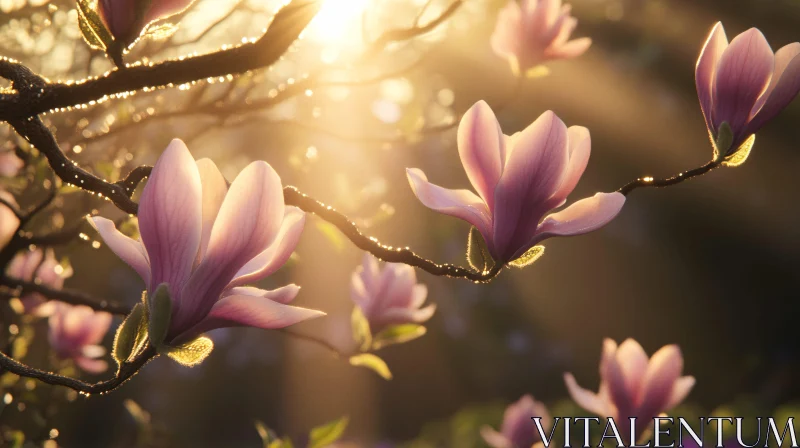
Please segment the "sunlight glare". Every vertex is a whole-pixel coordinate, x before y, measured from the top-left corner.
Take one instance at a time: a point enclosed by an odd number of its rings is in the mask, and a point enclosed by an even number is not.
[[[316,41],[322,42],[327,46],[347,46],[360,44],[362,40],[361,31],[361,18],[370,0],[326,0],[310,27],[310,37]]]

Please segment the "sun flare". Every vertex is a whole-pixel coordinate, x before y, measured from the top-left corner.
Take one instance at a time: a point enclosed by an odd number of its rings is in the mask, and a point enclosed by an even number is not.
[[[310,27],[312,38],[330,45],[341,45],[361,41],[360,22],[370,0],[325,0],[323,5]]]

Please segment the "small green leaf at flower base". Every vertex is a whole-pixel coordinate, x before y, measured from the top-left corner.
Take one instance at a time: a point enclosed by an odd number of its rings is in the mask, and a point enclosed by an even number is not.
[[[113,42],[113,37],[107,29],[96,8],[96,2],[89,0],[78,0],[77,4],[78,20],[81,33],[83,38],[90,47],[97,50],[107,50]]]
[[[390,345],[408,342],[423,336],[427,331],[424,326],[416,324],[403,324],[391,326],[379,332],[373,339],[372,347],[376,350],[384,347]]]
[[[359,367],[364,367],[372,370],[386,380],[392,380],[392,375],[387,364],[379,357],[370,353],[364,353],[350,357],[349,361],[351,365]]]
[[[714,154],[716,159],[723,157],[727,157],[731,149],[734,137],[733,132],[728,122],[723,122],[718,129],[716,138],[713,142],[715,151]]]
[[[284,446],[283,443],[277,435],[271,430],[260,420],[256,420],[254,423],[257,432],[262,441],[263,448],[270,448],[274,447],[281,448]]]
[[[544,255],[545,250],[545,246],[534,246],[534,247],[525,252],[522,256],[515,260],[509,263],[510,266],[517,268],[523,268],[528,266],[532,264]]]
[[[112,356],[120,366],[138,353],[143,347],[147,340],[147,320],[144,305],[138,302],[119,327],[115,335],[112,352]]]
[[[308,448],[324,448],[334,443],[342,437],[349,423],[349,418],[345,416],[339,419],[324,425],[314,428],[310,431],[309,438]]]
[[[753,134],[740,145],[738,149],[730,155],[725,158],[721,164],[727,167],[737,167],[743,164],[748,158],[751,152],[754,145],[755,139],[755,134]]]
[[[346,242],[343,236],[337,227],[332,224],[325,221],[317,221],[316,224],[317,229],[331,242],[337,251],[342,251],[346,246]]]
[[[213,341],[207,337],[202,336],[192,341],[176,347],[170,347],[164,346],[167,356],[184,366],[191,367],[196,366],[206,359],[213,349]]]
[[[158,349],[163,344],[168,332],[171,318],[172,306],[167,283],[163,283],[158,286],[156,290],[148,299],[147,307],[148,315],[148,331],[151,343]]]
[[[351,315],[351,327],[354,341],[359,345],[361,351],[365,351],[369,350],[372,344],[372,336],[369,322],[364,315],[360,307],[355,306]]]
[[[165,23],[164,24],[156,25],[148,27],[145,33],[144,32],[144,37],[154,40],[162,40],[166,39],[170,37],[178,31],[179,26],[175,24]]]
[[[547,66],[541,65],[536,66],[530,69],[525,72],[525,77],[531,79],[546,77],[550,74],[550,70]]]
[[[494,266],[494,261],[489,253],[487,245],[483,237],[476,227],[472,227],[468,236],[467,249],[467,260],[472,268],[480,272],[484,272],[490,269]]]

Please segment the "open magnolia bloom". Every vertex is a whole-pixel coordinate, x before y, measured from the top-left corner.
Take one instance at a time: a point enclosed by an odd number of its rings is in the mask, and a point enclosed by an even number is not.
[[[423,204],[432,209],[464,220],[475,226],[482,236],[493,259],[499,263],[508,263],[521,257],[529,250],[545,239],[555,236],[567,236],[583,234],[604,226],[618,214],[625,201],[625,196],[619,193],[599,193],[590,198],[583,199],[556,213],[548,214],[552,210],[565,204],[567,197],[576,186],[588,162],[591,146],[589,132],[585,127],[574,126],[569,128],[551,111],[546,112],[524,130],[511,136],[504,136],[493,112],[485,102],[481,101],[470,108],[461,120],[458,130],[458,151],[467,176],[478,194],[465,190],[449,190],[430,183],[422,171],[415,168],[406,170],[413,192]]]
[[[758,29],[752,28],[735,37],[729,44],[722,23],[717,23],[711,32],[698,59],[696,69],[696,88],[708,130],[721,156],[729,155],[746,143],[748,152],[755,133],[789,104],[800,91],[800,43],[790,43],[774,53],[763,35]],[[722,128],[728,135],[719,136]]]
[[[371,332],[375,334],[390,326],[412,323],[418,324],[429,320],[434,313],[436,308],[434,304],[422,307],[427,297],[427,287],[423,284],[418,284],[414,268],[405,264],[395,263],[388,263],[381,269],[378,260],[369,253],[364,255],[363,264],[352,274],[351,287],[351,298],[361,309],[364,316],[369,323]]]
[[[176,139],[167,148],[157,162],[143,191],[138,213],[141,241],[135,241],[116,230],[113,222],[100,216],[91,219],[108,247],[138,273],[146,284],[148,297],[152,298],[160,285],[165,284],[171,306],[163,341],[152,341],[154,345],[176,346],[196,339],[201,333],[221,327],[248,326],[268,329],[281,328],[325,314],[319,311],[286,305],[298,294],[299,286],[289,285],[270,291],[244,285],[263,279],[278,270],[288,259],[296,246],[304,225],[305,213],[294,207],[285,207],[280,177],[265,161],[253,162],[240,173],[229,187],[214,163],[207,159],[194,160],[183,142]],[[153,317],[153,304],[149,303],[150,319],[163,319],[163,315]]]
[[[172,16],[184,10],[192,4],[195,0],[151,0],[147,1],[131,0],[99,0],[98,5],[98,11],[106,27],[115,40],[122,42],[126,46],[135,41],[151,22]]]
[[[561,0],[509,0],[508,4],[498,14],[496,27],[491,38],[491,44],[494,51],[500,56],[508,59],[515,74],[524,74],[533,68],[550,60],[574,58],[584,53],[591,45],[591,38],[569,39],[577,24],[577,20],[571,16],[571,6],[567,4],[562,5]]]
[[[571,373],[564,374],[566,384],[570,394],[575,402],[584,409],[602,417],[613,417],[621,436],[629,443],[636,442],[648,425],[644,424],[637,426],[636,440],[631,440],[630,417],[635,417],[641,422],[646,422],[668,411],[683,401],[696,383],[694,377],[681,375],[683,368],[683,358],[679,347],[675,345],[664,346],[649,359],[641,346],[634,339],[628,339],[618,346],[612,339],[605,339],[600,366],[601,385],[597,394],[580,387]]]
[[[52,249],[48,249],[44,252],[40,249],[29,249],[16,254],[7,268],[6,275],[16,279],[34,283],[58,290],[63,287],[64,280],[73,274],[70,268],[64,269],[56,259]],[[20,297],[25,313],[40,317],[45,317],[51,315],[57,307],[57,302],[49,301],[39,293],[29,293]]]
[[[543,431],[548,435],[553,422],[547,409],[543,403],[537,401],[530,395],[525,395],[516,402],[509,405],[504,414],[500,432],[488,426],[482,427],[480,433],[485,442],[493,448],[529,448],[541,439],[540,435],[535,424],[531,419],[539,416]]]
[[[55,304],[55,311],[49,318],[49,341],[57,356],[62,359],[72,359],[76,365],[87,372],[98,373],[105,371],[108,366],[107,362],[98,358],[102,357],[106,352],[105,348],[99,345],[109,329],[113,317],[107,312],[96,312],[88,306],[74,306],[58,302]]]

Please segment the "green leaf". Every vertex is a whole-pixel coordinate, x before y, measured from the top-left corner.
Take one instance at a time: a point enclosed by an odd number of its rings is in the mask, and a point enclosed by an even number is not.
[[[162,40],[166,39],[170,37],[178,31],[179,27],[177,24],[163,23],[165,24],[156,25],[148,27],[143,36],[154,40]]]
[[[359,345],[361,351],[368,351],[372,344],[372,336],[369,321],[367,320],[359,306],[355,306],[351,315],[351,327],[354,341]]]
[[[720,126],[717,133],[717,137],[714,141],[715,159],[722,157],[727,157],[731,148],[733,141],[733,132],[728,122],[723,122]]]
[[[550,73],[550,69],[546,66],[542,65],[538,65],[530,69],[525,72],[525,77],[532,79],[540,78],[548,76]]]
[[[416,324],[403,324],[391,326],[379,332],[373,339],[372,347],[376,350],[389,345],[403,343],[416,339],[426,334],[427,330],[424,326]]]
[[[113,343],[112,356],[120,366],[141,350],[146,342],[147,338],[147,329],[148,325],[145,310],[143,304],[137,303],[130,313],[118,328]]]
[[[324,425],[314,428],[310,431],[309,438],[308,448],[324,448],[334,443],[341,438],[347,427],[350,419],[346,416]]]
[[[746,161],[750,154],[754,145],[755,139],[755,134],[752,134],[749,138],[742,143],[733,153],[728,156],[723,160],[722,165],[728,167],[736,167],[742,165]]]
[[[284,439],[272,441],[267,447],[268,448],[293,448],[293,444],[291,440],[287,437],[284,438]]]
[[[523,268],[528,266],[532,264],[544,255],[545,250],[545,246],[534,246],[534,247],[525,252],[522,256],[515,260],[509,263],[510,266],[518,268]]]
[[[487,271],[493,267],[495,263],[488,251],[488,247],[483,237],[476,227],[473,226],[470,230],[467,245],[467,260],[471,267],[479,272],[483,272]]]
[[[261,440],[262,440],[263,448],[268,448],[272,447],[274,442],[280,442],[280,440],[275,436],[274,432],[269,429],[261,420],[255,420],[254,424]],[[279,443],[278,447],[282,446]]]
[[[126,399],[123,403],[124,406],[128,412],[132,417],[138,426],[146,426],[150,424],[150,414],[142,409],[136,402],[130,399]]]
[[[77,0],[77,6],[79,26],[83,37],[86,42],[91,48],[105,51],[110,47],[114,40],[104,23],[97,10],[97,2],[92,0]]]
[[[379,357],[370,353],[362,353],[364,354],[355,355],[349,358],[350,365],[364,367],[372,370],[386,380],[392,380],[392,375],[387,364]]]
[[[192,341],[176,347],[164,346],[167,355],[180,364],[189,367],[196,366],[206,359],[213,349],[213,341],[207,337],[202,336]]]
[[[151,342],[158,350],[163,344],[168,332],[171,318],[172,306],[167,283],[161,283],[154,293],[149,297],[147,305],[149,326],[148,330]]]

